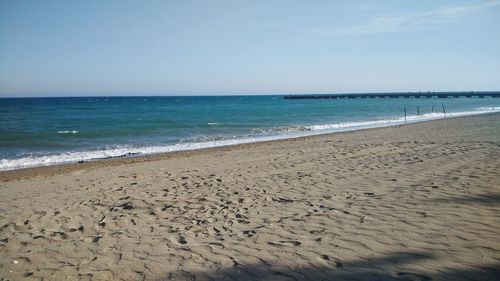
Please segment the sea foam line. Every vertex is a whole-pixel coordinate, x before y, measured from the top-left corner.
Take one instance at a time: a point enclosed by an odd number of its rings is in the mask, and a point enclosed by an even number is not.
[[[340,123],[330,124],[323,124],[299,127],[289,127],[292,128],[300,128],[300,130],[283,128],[279,130],[280,134],[274,135],[249,137],[245,138],[236,138],[213,141],[180,143],[172,145],[163,145],[142,147],[124,146],[101,150],[77,152],[70,152],[40,156],[31,156],[15,159],[0,159],[0,171],[11,170],[34,167],[72,163],[102,159],[121,157],[133,155],[148,155],[171,152],[192,150],[241,144],[273,140],[286,139],[339,132],[352,131],[364,129],[386,127],[405,124],[404,116],[390,119]],[[445,114],[447,118],[482,114],[500,112],[500,107],[483,107],[475,111],[455,112]],[[443,113],[429,113],[427,114],[407,116],[406,123],[413,123],[441,119],[445,118]]]

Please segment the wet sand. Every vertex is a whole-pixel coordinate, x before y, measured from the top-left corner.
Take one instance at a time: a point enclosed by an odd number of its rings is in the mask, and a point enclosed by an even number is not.
[[[0,280],[500,280],[500,113],[360,131],[145,157],[113,160],[0,173]]]

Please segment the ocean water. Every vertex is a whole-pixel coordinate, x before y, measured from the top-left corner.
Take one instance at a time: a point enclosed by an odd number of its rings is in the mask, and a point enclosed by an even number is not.
[[[90,97],[68,98],[0,98],[0,170],[7,170],[107,158],[195,149],[268,140],[403,124],[404,120],[403,108],[407,109],[407,123],[443,118],[442,104],[444,104],[448,117],[477,114],[500,111],[500,98],[451,98],[447,99],[429,98],[313,100],[286,100],[281,96],[214,96],[210,97]],[[421,114],[417,116],[417,105]]]

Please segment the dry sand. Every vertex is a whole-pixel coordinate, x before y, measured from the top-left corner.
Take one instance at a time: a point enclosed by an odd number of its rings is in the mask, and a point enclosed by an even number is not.
[[[444,120],[396,127],[245,145],[135,159],[118,160],[0,173],[0,280],[500,280],[500,114]]]

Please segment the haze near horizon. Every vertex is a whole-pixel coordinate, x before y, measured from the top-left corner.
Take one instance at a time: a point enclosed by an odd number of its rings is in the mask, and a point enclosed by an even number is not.
[[[0,97],[108,95],[206,95],[413,91],[476,91],[500,89],[500,1],[389,1],[146,1],[19,1],[5,0],[0,3]]]

